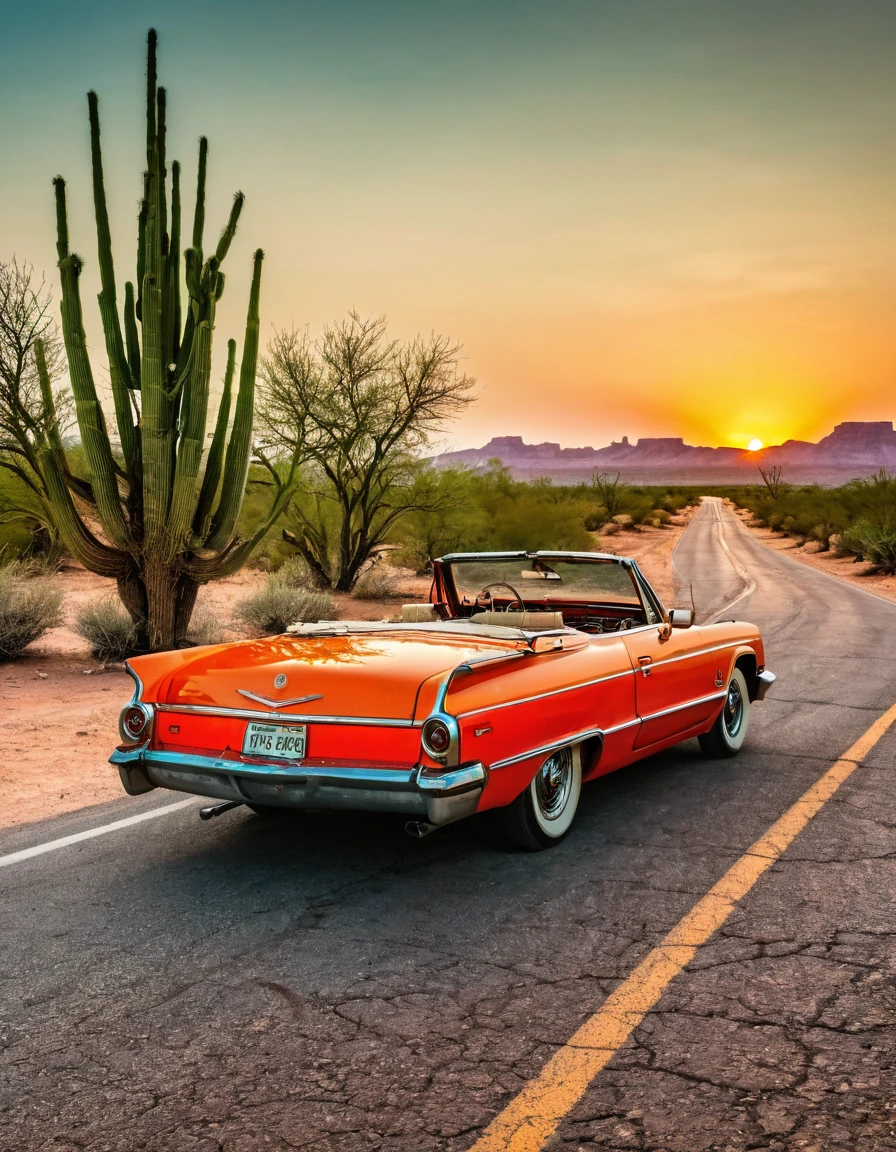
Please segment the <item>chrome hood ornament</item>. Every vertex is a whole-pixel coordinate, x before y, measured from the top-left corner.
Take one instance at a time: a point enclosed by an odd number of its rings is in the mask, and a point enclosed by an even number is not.
[[[273,710],[305,703],[316,700],[322,699],[322,694],[314,694],[292,699],[283,699],[277,700],[265,697],[248,690],[241,689],[237,689],[237,693],[253,701],[263,704]]]

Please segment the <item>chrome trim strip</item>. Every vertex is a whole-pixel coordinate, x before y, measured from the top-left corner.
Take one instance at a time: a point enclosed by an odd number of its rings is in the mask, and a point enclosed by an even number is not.
[[[595,727],[569,735],[559,740],[535,748],[508,758],[493,762],[491,766],[492,770],[498,770],[540,755],[546,755],[558,750],[570,744],[574,744],[590,738],[604,735],[604,729]]]
[[[641,717],[642,722],[646,722],[679,712],[696,706],[725,698],[727,695],[727,688],[721,691],[688,701],[670,708],[664,709]]]
[[[223,716],[231,718],[268,721],[273,720],[285,722],[408,728],[418,728],[422,726],[422,721],[397,718],[295,714],[213,706],[178,704],[156,704],[156,710],[162,712]]]
[[[236,689],[237,693],[253,701],[267,705],[271,708],[288,707],[315,700],[322,699],[322,694],[314,694],[288,700],[274,700],[243,689]]]
[[[605,736],[702,704],[722,699],[727,695],[727,689],[706,696],[690,700],[682,704],[640,717],[606,728],[594,728],[570,735],[547,745],[543,745],[508,758],[494,762],[491,766],[492,769],[500,769],[525,760],[554,751],[569,744],[578,742],[598,735]]]
[[[135,683],[135,691],[131,703],[138,703],[142,701],[143,685],[142,681],[137,673],[133,669],[127,661],[125,663],[125,670],[131,677]]]
[[[572,691],[635,674],[635,669],[629,669],[624,671],[571,685],[526,697],[472,710],[458,715],[458,721],[486,712],[491,712],[517,705],[529,703]]]
[[[734,648],[745,641],[737,640],[718,645],[708,648],[696,650],[667,658],[667,659],[657,659],[651,666],[654,670],[660,667],[673,663],[699,656],[704,656],[716,652]]]
[[[608,727],[603,730],[605,736],[633,727],[640,725],[642,721],[641,717],[636,717],[632,720]]]

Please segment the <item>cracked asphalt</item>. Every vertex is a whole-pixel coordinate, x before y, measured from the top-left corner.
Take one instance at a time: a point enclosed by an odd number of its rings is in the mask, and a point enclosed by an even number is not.
[[[587,786],[572,834],[554,850],[534,855],[505,851],[486,817],[456,825],[417,843],[403,836],[399,820],[313,814],[269,822],[240,810],[203,825],[191,808],[2,869],[0,873],[0,1148],[3,1152],[312,1150],[316,1152],[466,1152],[491,1119],[739,856],[896,698],[896,608],[761,547],[718,502],[708,501],[683,538],[675,558],[704,618],[754,584],[735,612],[762,625],[777,686],[753,711],[747,747],[734,761],[709,762],[690,743]],[[896,735],[889,733],[711,940],[558,1128],[548,1148],[686,1152],[794,1149],[816,1152],[896,1149],[896,786],[893,769]],[[155,794],[0,833],[0,855],[172,801]]]

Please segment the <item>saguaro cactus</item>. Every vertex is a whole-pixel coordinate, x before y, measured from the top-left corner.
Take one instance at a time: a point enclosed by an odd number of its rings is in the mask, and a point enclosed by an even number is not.
[[[185,309],[181,308],[181,196],[179,163],[166,167],[166,93],[157,84],[155,30],[148,34],[146,167],[138,223],[136,283],[126,282],[122,315],[119,311],[103,173],[98,97],[88,93],[93,184],[101,289],[99,299],[120,453],[113,449],[87,351],[80,295],[81,258],[69,249],[65,180],[55,179],[62,329],[89,481],[70,472],[58,430],[52,429],[41,455],[41,470],[59,532],[74,556],[92,571],[116,579],[122,600],[138,626],[142,644],[148,651],[173,647],[184,638],[200,584],[238,570],[287,503],[296,479],[296,459],[285,472],[271,468],[275,487],[269,513],[245,541],[235,536],[252,450],[262,251],[255,253],[238,389],[232,404],[237,344],[230,340],[223,391],[208,452],[204,453],[209,404],[215,310],[224,289],[223,263],[235,234],[244,198],[237,192],[227,223],[214,249],[206,256],[203,245],[208,146],[200,139],[192,243],[184,252]],[[38,358],[45,404],[52,412],[52,391],[40,354]]]

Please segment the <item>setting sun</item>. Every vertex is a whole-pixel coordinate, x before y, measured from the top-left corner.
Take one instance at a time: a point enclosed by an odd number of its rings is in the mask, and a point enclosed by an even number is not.
[[[761,450],[763,447],[763,441],[757,438],[752,438],[747,445],[747,450],[753,452]]]

